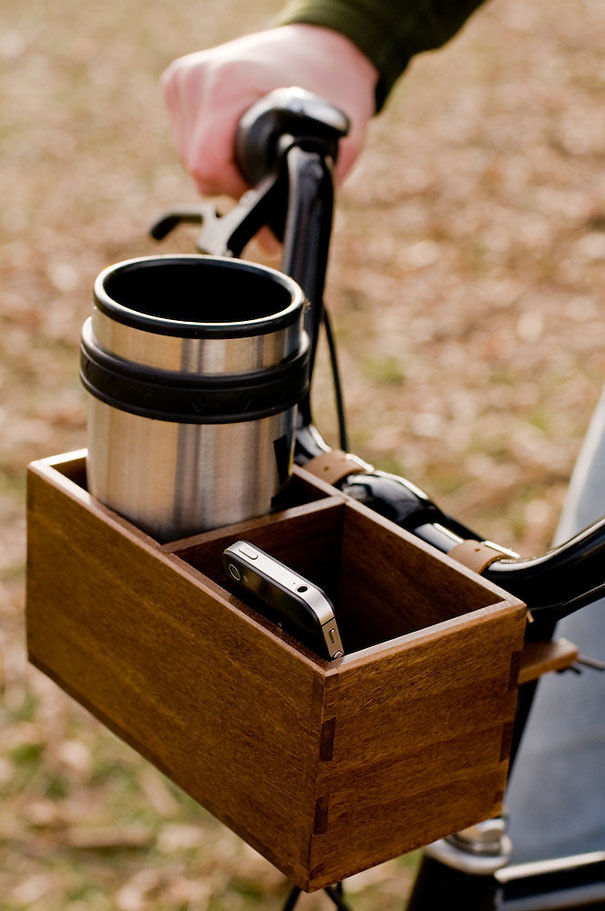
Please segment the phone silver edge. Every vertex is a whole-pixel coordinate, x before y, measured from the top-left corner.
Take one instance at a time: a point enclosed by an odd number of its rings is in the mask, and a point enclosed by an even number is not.
[[[233,580],[252,593],[258,595],[258,591],[250,584],[250,573],[256,578],[272,585],[299,603],[302,602],[315,619],[330,659],[341,658],[344,654],[342,642],[332,604],[323,591],[313,583],[255,545],[245,541],[236,541],[224,550],[223,557],[225,568]],[[248,577],[244,578],[237,562],[242,564],[248,572]],[[278,608],[270,600],[271,607]]]

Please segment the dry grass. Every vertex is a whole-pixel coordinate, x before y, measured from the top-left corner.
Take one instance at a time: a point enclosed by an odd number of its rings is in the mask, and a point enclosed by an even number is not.
[[[605,10],[599,0],[494,0],[447,50],[418,61],[373,129],[365,158],[341,196],[328,290],[340,337],[354,451],[380,466],[398,470],[427,489],[443,506],[490,537],[528,553],[543,548],[550,538],[577,449],[605,372],[603,298],[605,263],[605,72],[603,58]],[[162,208],[194,197],[173,153],[156,77],[173,56],[232,36],[265,23],[277,2],[180,4],[126,0],[120,4],[5,0],[0,15],[0,55],[5,73],[0,132],[3,142],[0,363],[2,432],[0,443],[0,614],[2,621],[0,803],[0,910],[162,911],[277,907],[284,887],[280,876],[24,663],[21,613],[24,557],[24,467],[28,460],[85,444],[85,404],[76,379],[78,335],[89,308],[93,277],[111,261],[151,252],[145,229]],[[395,861],[352,882],[357,909],[399,908],[408,868]],[[330,436],[332,423],[325,373],[321,373],[316,396],[320,427]],[[192,237],[185,232],[169,248],[190,251]],[[305,907],[326,907],[321,898],[311,897]]]

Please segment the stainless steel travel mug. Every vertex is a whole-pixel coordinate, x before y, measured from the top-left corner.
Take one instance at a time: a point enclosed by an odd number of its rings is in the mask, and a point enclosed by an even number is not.
[[[302,328],[304,293],[292,279],[272,269],[239,260],[198,255],[144,257],[112,265],[98,276],[94,289],[95,307],[83,328],[81,346],[81,379],[89,394],[89,449],[87,468],[89,491],[97,498],[162,542],[270,512],[272,500],[286,482],[291,468],[297,405],[308,390],[308,340]]]

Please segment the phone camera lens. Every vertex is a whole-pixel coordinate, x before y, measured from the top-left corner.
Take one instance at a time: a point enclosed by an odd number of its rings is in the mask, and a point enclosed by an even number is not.
[[[241,573],[237,566],[231,563],[228,566],[229,574],[237,581],[241,581]]]
[[[307,591],[308,589],[309,588],[305,585],[302,585],[297,588],[298,593],[299,592],[302,593]]]

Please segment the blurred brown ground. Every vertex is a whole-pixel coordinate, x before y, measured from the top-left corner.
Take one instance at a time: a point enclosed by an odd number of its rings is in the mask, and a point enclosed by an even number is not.
[[[599,0],[493,0],[446,50],[418,60],[375,125],[363,161],[340,195],[328,292],[339,336],[353,450],[378,466],[399,471],[429,491],[441,505],[489,537],[525,553],[541,550],[551,537],[575,455],[605,374],[603,302],[605,256],[605,8]],[[25,664],[22,627],[24,560],[24,468],[29,460],[85,445],[85,402],[77,380],[77,346],[95,275],[111,261],[154,251],[145,230],[158,213],[176,202],[193,202],[194,195],[175,158],[156,80],[172,57],[231,37],[266,24],[279,3],[207,0],[202,4],[125,0],[119,4],[6,0],[0,11],[0,56],[3,70],[0,285],[0,417],[0,641],[2,646],[0,728],[0,911],[26,908],[69,911],[277,908],[285,886],[279,875]],[[400,908],[410,865],[396,861],[354,879],[350,886],[356,909]],[[332,442],[334,422],[326,371],[322,368],[315,393],[318,424]],[[186,231],[165,244],[165,251],[191,251],[193,235]],[[305,908],[327,907],[322,897],[310,897]]]

